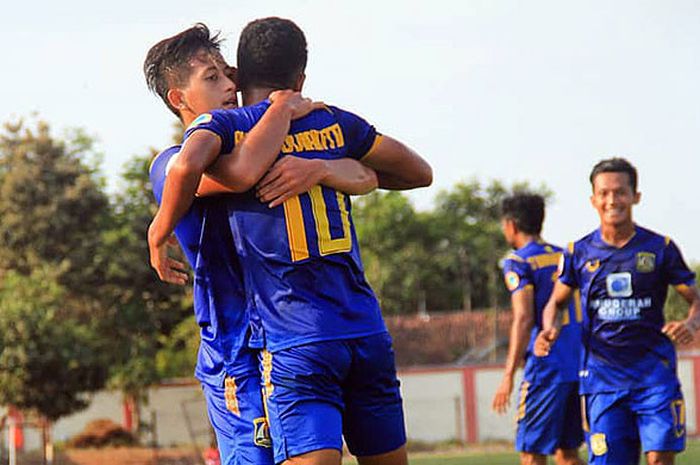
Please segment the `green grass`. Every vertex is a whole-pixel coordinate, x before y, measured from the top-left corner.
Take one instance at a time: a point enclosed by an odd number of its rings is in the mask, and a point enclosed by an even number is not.
[[[519,464],[519,459],[517,453],[513,452],[480,452],[467,450],[462,452],[439,453],[425,454],[413,454],[409,456],[409,463],[412,465],[515,465]],[[675,465],[696,465],[700,464],[700,440],[692,440],[688,442],[686,451],[676,456]],[[346,464],[355,464],[354,460],[343,462]],[[582,449],[582,457],[585,457],[584,449]],[[641,465],[647,462],[642,458]],[[549,463],[555,463],[550,459]]]

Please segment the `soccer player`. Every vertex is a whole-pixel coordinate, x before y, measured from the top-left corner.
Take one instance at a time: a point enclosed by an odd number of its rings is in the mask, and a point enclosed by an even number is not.
[[[677,365],[674,343],[690,343],[700,325],[700,296],[695,286],[695,275],[686,265],[677,246],[669,237],[657,234],[634,223],[631,210],[640,200],[637,184],[637,171],[626,159],[612,158],[596,163],[590,175],[592,190],[591,202],[600,217],[600,227],[570,246],[561,267],[560,275],[543,315],[543,329],[535,342],[535,355],[546,355],[552,351],[559,332],[554,325],[558,313],[575,290],[580,290],[584,312],[582,369],[580,373],[580,385],[585,407],[584,424],[588,426],[589,464],[638,464],[641,448],[649,464],[672,465],[676,453],[685,448],[685,406],[676,371]],[[690,305],[688,319],[665,323],[663,309],[670,284]]]
[[[407,464],[403,415],[390,340],[376,298],[365,279],[351,217],[348,197],[334,190],[315,185],[309,192],[289,199],[274,209],[258,201],[252,193],[230,198],[229,219],[245,274],[251,302],[251,322],[254,328],[254,343],[268,348],[261,360],[276,463],[340,464],[343,433],[350,450],[362,464]],[[148,232],[152,264],[162,276],[168,275],[167,238],[183,212],[189,207],[200,175],[220,154],[230,152],[261,117],[272,109],[266,99],[273,89],[302,89],[307,55],[304,34],[293,22],[277,18],[267,18],[250,23],[241,34],[238,50],[239,81],[247,107],[202,115],[189,127],[181,154],[170,170],[161,205]],[[405,145],[387,136],[381,136],[361,118],[333,106],[293,122],[281,150],[283,157],[291,154],[312,159],[356,158],[377,171],[380,187],[406,188],[430,184],[432,175],[429,165]],[[272,170],[261,184],[275,184],[278,175]],[[249,188],[259,180],[251,175]]]
[[[540,236],[545,213],[544,198],[538,194],[517,193],[501,201],[501,225],[506,242],[516,250],[506,257],[504,265],[505,284],[511,295],[513,317],[508,354],[503,379],[493,398],[493,410],[504,414],[510,402],[515,372],[524,358],[525,362],[517,418],[516,450],[520,451],[521,464],[546,465],[547,455],[554,454],[557,465],[580,464],[577,450],[583,440],[578,392],[578,374],[581,312],[580,307],[572,306],[565,315],[560,341],[548,357],[540,358],[532,356],[534,340],[542,327],[542,310],[551,294],[562,249],[543,241]]]
[[[249,464],[264,465],[273,463],[268,429],[263,410],[256,350],[247,348],[248,320],[242,274],[228,224],[226,206],[221,199],[200,197],[179,223],[175,233],[188,260],[195,270],[194,289],[194,309],[197,322],[200,326],[201,340],[195,374],[202,384],[209,416],[215,431],[224,465]],[[237,108],[236,86],[230,77],[231,69],[220,54],[218,36],[212,36],[206,26],[199,24],[160,42],[150,49],[144,64],[144,70],[149,87],[156,92],[185,125],[189,125],[199,114],[219,108]],[[352,160],[332,161],[321,171],[309,161],[290,156],[291,165],[302,168],[287,189],[293,189],[305,183],[323,182],[336,187],[340,184],[354,193],[363,193],[376,186],[376,177],[371,170]],[[262,121],[250,135],[273,139],[273,155],[276,155],[288,128],[290,118],[315,107],[298,95],[288,91],[275,94],[274,109],[289,110],[286,117],[284,112],[270,111],[267,121]],[[154,158],[150,170],[150,177],[156,198],[160,202],[168,168],[178,154],[180,146],[172,146]],[[198,192],[203,195],[229,190],[204,177]],[[234,158],[224,156],[222,164],[231,162]],[[348,178],[344,183],[334,182],[336,174],[339,179]]]

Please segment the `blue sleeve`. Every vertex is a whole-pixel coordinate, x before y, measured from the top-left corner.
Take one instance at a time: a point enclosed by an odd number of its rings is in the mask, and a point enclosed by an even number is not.
[[[185,131],[183,141],[185,141],[195,132],[199,130],[207,130],[217,135],[221,141],[221,147],[219,155],[232,152],[235,145],[235,132],[237,128],[235,115],[232,111],[224,110],[215,110],[209,113],[203,113],[196,118]]]
[[[674,242],[669,240],[664,250],[663,261],[663,270],[664,276],[668,284],[673,285],[683,285],[694,286],[695,284],[695,273],[691,271],[685,262],[680,251]]]
[[[352,113],[340,109],[336,107],[329,107],[335,115],[343,133],[344,141],[348,152],[348,156],[354,159],[360,159],[367,155],[380,136],[374,127],[360,117]]]
[[[576,270],[576,266],[575,264],[576,260],[575,253],[566,251],[562,255],[558,267],[558,273],[559,275],[558,280],[564,284],[572,288],[578,288],[580,287]]]
[[[530,265],[526,262],[513,258],[506,258],[504,265],[504,278],[507,289],[512,294],[528,286],[533,284],[533,280]]]
[[[153,158],[149,170],[149,178],[154,196],[159,205],[161,202],[168,166],[173,158],[178,154],[181,146],[177,145],[166,149]]]

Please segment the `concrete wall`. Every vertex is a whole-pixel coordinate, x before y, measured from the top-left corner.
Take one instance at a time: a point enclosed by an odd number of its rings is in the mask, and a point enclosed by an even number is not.
[[[493,440],[513,440],[515,427],[514,417],[520,378],[516,382],[511,407],[507,415],[498,415],[491,411],[492,396],[500,382],[503,366],[484,366],[429,368],[405,370],[400,373],[408,434],[410,439],[430,442],[455,440],[467,442],[479,442]],[[183,384],[161,386],[150,390],[149,403],[142,408],[143,421],[150,422],[153,417],[156,422],[157,441],[160,445],[189,444],[194,440],[202,446],[209,442],[209,427],[204,401],[199,384],[194,381]],[[122,422],[121,394],[112,392],[103,392],[96,395],[90,407],[86,410],[57,422],[54,428],[55,440],[64,441],[81,431],[87,422],[97,418],[109,418],[116,422]],[[678,370],[686,403],[686,424],[689,435],[698,435],[700,392],[696,387],[700,381],[700,355],[681,357]],[[29,427],[25,433],[28,448],[38,447],[39,442],[38,433]],[[150,441],[148,434],[144,440]]]

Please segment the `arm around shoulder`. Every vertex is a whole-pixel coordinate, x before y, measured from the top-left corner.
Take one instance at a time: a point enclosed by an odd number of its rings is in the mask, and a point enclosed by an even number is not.
[[[433,179],[432,168],[419,154],[401,142],[388,136],[379,136],[381,137],[365,157],[361,159],[362,163],[376,171],[380,188],[396,190],[410,189],[429,186]]]

